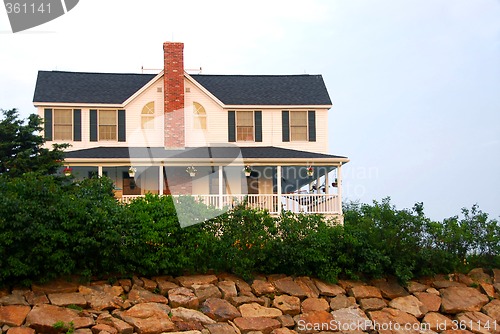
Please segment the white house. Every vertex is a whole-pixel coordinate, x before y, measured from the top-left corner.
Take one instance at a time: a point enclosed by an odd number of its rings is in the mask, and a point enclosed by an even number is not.
[[[117,198],[125,202],[147,193],[181,195],[192,195],[207,204],[222,208],[244,200],[250,205],[278,214],[283,210],[331,215],[342,215],[342,166],[349,161],[346,157],[329,154],[328,146],[328,113],[332,104],[321,75],[206,75],[185,73],[183,63],[183,44],[167,42],[164,46],[164,69],[156,75],[147,74],[94,73],[51,71],[39,71],[34,96],[34,104],[45,123],[44,135],[49,146],[55,143],[70,143],[64,163],[69,167],[76,178],[106,175],[115,181]]]

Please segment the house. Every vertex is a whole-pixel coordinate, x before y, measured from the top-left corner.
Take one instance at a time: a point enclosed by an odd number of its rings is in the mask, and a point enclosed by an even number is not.
[[[342,216],[342,166],[349,161],[346,157],[329,154],[328,148],[328,113],[332,104],[321,75],[217,75],[189,74],[184,70],[183,43],[166,42],[164,46],[164,70],[157,74],[90,73],[53,71],[39,71],[33,100],[39,114],[44,120],[44,135],[47,146],[57,143],[71,143],[64,162],[76,178],[106,175],[115,181],[117,199],[127,202],[146,193],[180,195],[192,195],[208,205],[224,208],[246,200],[249,205],[277,214],[284,210]]]

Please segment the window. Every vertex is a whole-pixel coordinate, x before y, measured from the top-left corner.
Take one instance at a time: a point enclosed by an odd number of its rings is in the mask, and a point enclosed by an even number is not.
[[[54,109],[53,122],[53,140],[73,140],[73,110],[69,109]]]
[[[290,111],[290,136],[291,141],[308,141],[308,118],[307,111]]]
[[[98,130],[99,140],[117,140],[117,110],[99,110],[98,117]]]
[[[236,111],[236,135],[237,141],[254,141],[254,118],[253,111]]]
[[[200,104],[196,102],[193,102],[193,116],[194,114],[193,123],[193,127],[196,129],[205,129],[207,128],[206,121],[206,112],[204,107]]]
[[[154,129],[154,112],[155,114],[154,107],[154,103],[155,102],[151,101],[144,106],[141,113],[141,128],[144,129]]]

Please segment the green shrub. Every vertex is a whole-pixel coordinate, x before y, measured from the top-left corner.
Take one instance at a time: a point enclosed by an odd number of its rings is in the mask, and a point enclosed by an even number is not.
[[[20,177],[11,178],[0,176],[0,283],[27,283],[33,280],[46,280],[64,275],[79,274],[86,278],[143,275],[202,273],[210,270],[231,272],[249,279],[256,273],[270,274],[309,275],[332,281],[342,277],[353,278],[370,278],[391,275],[403,281],[419,276],[468,270],[479,265],[488,268],[500,266],[500,227],[497,220],[492,220],[475,206],[470,210],[462,210],[462,217],[453,217],[435,223],[423,215],[423,204],[417,204],[410,210],[398,210],[387,199],[371,204],[347,203],[344,208],[344,225],[333,224],[318,215],[284,213],[278,217],[272,217],[266,212],[248,208],[244,204],[230,211],[223,213],[199,203],[192,197],[173,198],[169,196],[148,195],[127,205],[119,204],[113,196],[111,180],[105,177],[64,184],[58,178],[27,173]],[[203,217],[214,217],[206,222]]]

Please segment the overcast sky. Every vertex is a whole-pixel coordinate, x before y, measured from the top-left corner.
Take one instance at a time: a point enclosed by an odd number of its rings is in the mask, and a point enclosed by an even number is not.
[[[500,217],[500,0],[320,0],[250,1],[81,0],[75,8],[60,18],[24,32],[12,34],[5,10],[0,9],[0,109],[19,108],[23,117],[34,112],[32,98],[38,70],[53,70],[140,73],[142,68],[162,69],[162,42],[167,41],[185,42],[185,68],[202,68],[204,74],[322,74],[333,102],[329,120],[329,145],[331,153],[348,156],[352,161],[344,167],[344,193],[348,200],[367,202],[389,196],[398,208],[411,208],[415,202],[423,202],[426,214],[436,220],[459,214],[461,207],[470,207],[475,203],[493,218]]]

